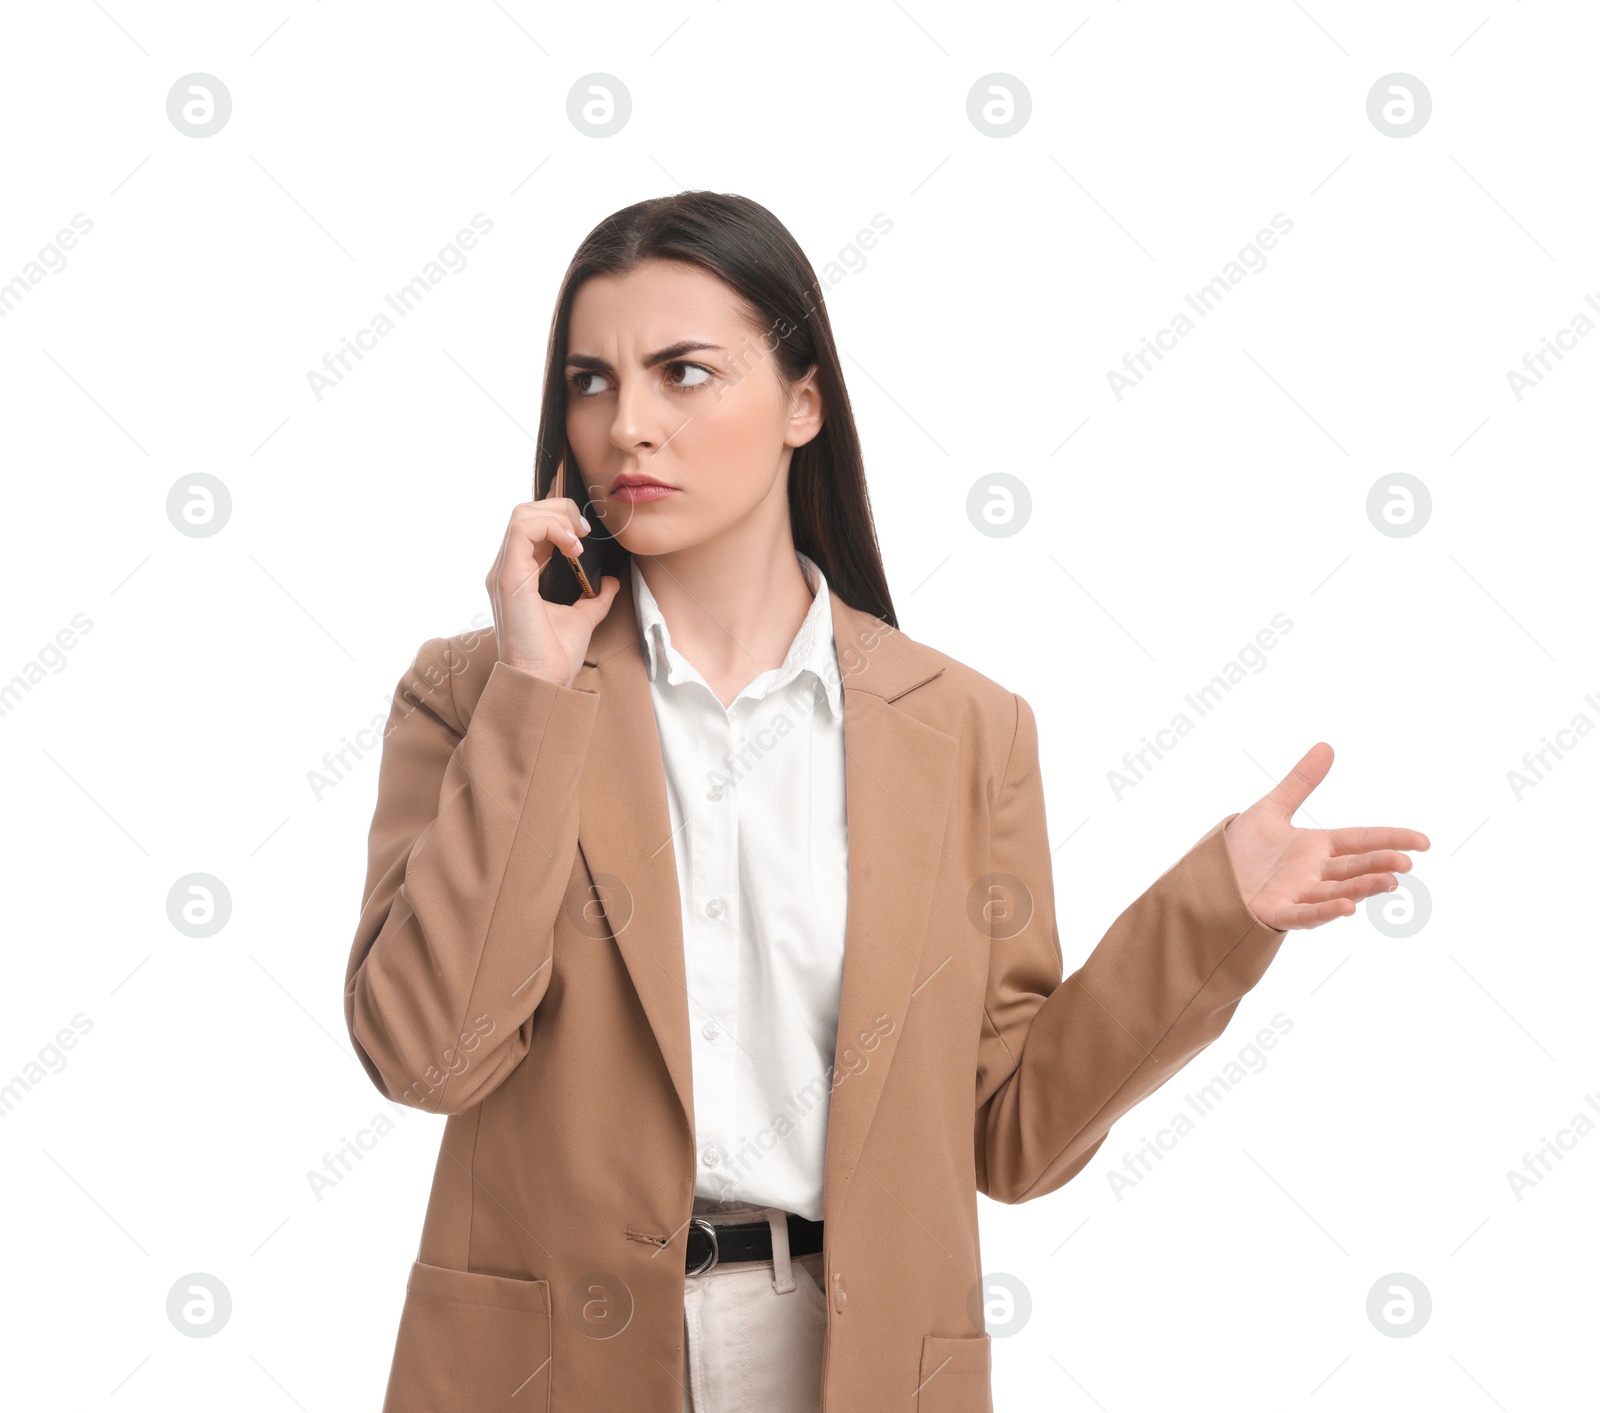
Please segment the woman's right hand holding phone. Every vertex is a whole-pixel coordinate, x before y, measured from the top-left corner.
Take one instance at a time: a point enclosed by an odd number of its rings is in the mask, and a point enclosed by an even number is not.
[[[588,527],[575,501],[565,497],[552,497],[515,506],[502,545],[486,580],[494,617],[500,662],[569,688],[582,665],[593,631],[606,615],[621,583],[615,575],[604,575],[597,596],[567,605],[547,601],[539,592],[539,578],[551,555],[558,550],[577,556]]]

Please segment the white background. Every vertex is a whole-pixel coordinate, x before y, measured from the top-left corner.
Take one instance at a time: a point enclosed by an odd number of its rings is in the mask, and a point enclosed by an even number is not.
[[[511,505],[528,496],[544,345],[556,286],[577,241],[611,210],[685,187],[744,193],[776,212],[822,271],[881,212],[894,228],[829,294],[901,627],[1025,695],[1039,716],[1063,947],[1073,970],[1121,910],[1215,821],[1254,802],[1318,739],[1338,758],[1299,822],[1419,827],[1430,920],[1403,939],[1358,916],[1290,938],[1219,1042],[1133,1113],[1067,1187],[1014,1209],[981,1201],[985,1266],[1026,1284],[1032,1318],[994,1346],[996,1408],[1531,1409],[1593,1405],[1598,1133],[1518,1201],[1506,1176],[1600,1093],[1590,872],[1599,741],[1579,743],[1519,800],[1507,773],[1578,714],[1600,721],[1593,615],[1596,337],[1578,345],[1519,401],[1505,375],[1599,295],[1594,12],[1579,4],[851,5],[142,5],[8,8],[1,283],[22,274],[78,212],[94,229],[0,320],[7,536],[0,683],[25,672],[79,613],[93,626],[1,719],[10,940],[0,1011],[0,1083],[22,1072],[78,1014],[93,1028],[4,1114],[6,1402],[31,1407],[377,1408],[443,1121],[414,1111],[320,1202],[306,1173],[383,1109],[344,1033],[341,980],[359,909],[377,756],[317,799],[307,774],[378,713],[422,640],[470,627]],[[494,222],[470,259],[320,402],[306,377],[480,211]],[[1267,261],[1120,401],[1105,377],[1279,213],[1294,223]],[[1245,1081],[1120,1202],[1107,1176],[1279,1012],[1293,1028]],[[1120,800],[1107,775],[1281,612],[1294,626],[1239,688]],[[234,1312],[217,1338],[185,1339],[166,1317],[168,1289],[191,1271],[222,1280]],[[1033,517],[1009,539],[978,535],[965,514],[969,488],[1002,469],[1028,485]],[[1413,1338],[1385,1338],[1366,1317],[1367,1291],[1391,1271],[1422,1281],[1434,1313]],[[168,890],[196,871],[225,882],[233,915],[215,937],[190,939],[167,921]],[[233,116],[212,138],[185,137],[166,117],[167,91],[195,71],[227,85]],[[1367,118],[1368,89],[1394,71],[1422,79],[1434,111],[1416,136],[1386,137]],[[1432,519],[1408,539],[1380,534],[1366,514],[1369,489],[1402,471],[1429,487]],[[567,121],[568,89],[596,70],[628,86],[632,120],[602,141]],[[168,491],[204,471],[232,493],[226,529],[194,540],[168,522]],[[1032,118],[1003,140],[968,121],[968,90],[996,71],[1027,87]]]

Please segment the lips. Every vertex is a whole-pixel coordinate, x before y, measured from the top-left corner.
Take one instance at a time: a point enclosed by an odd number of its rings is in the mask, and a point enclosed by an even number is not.
[[[636,473],[621,473],[612,481],[611,490],[614,493],[622,487],[651,486],[673,489],[655,478]]]
[[[614,479],[610,493],[612,498],[623,503],[638,504],[659,500],[678,493],[677,489],[648,476],[625,473]]]

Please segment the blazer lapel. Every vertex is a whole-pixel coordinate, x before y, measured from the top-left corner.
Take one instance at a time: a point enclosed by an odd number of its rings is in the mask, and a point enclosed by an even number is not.
[[[598,692],[600,699],[581,780],[579,846],[594,880],[601,905],[661,1051],[692,1132],[693,1117],[689,1015],[679,892],[663,761],[645,658],[639,640],[630,573],[624,568],[620,588],[606,616],[592,634],[588,655],[572,686]]]
[[[843,691],[846,805],[849,848],[846,942],[825,1160],[824,1203],[832,1212],[864,1144],[904,1022],[925,939],[954,781],[956,741],[895,706],[896,699],[944,671],[937,658],[881,621],[829,594]],[[693,1104],[689,1016],[680,902],[663,761],[628,572],[611,608],[595,632],[574,686],[601,695],[583,773],[579,841],[606,916],[658,1044],[692,1132]],[[862,1049],[859,1037],[877,1029],[882,1037],[873,1050]],[[890,1022],[885,1036],[878,1016]]]
[[[831,604],[843,688],[847,816],[849,845],[846,944],[826,1143],[823,1198],[825,1220],[835,1215],[875,1114],[909,1006],[928,926],[954,784],[957,744],[953,737],[924,723],[894,704],[896,699],[944,671],[936,657],[867,612],[850,607],[833,594]],[[862,1048],[861,1037],[881,1028],[877,1018],[886,1017],[890,1026],[873,1050]]]

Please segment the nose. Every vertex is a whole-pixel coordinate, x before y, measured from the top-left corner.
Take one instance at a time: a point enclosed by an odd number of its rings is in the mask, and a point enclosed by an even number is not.
[[[656,450],[661,444],[660,430],[657,423],[658,407],[648,380],[626,376],[620,382],[610,434],[613,445],[620,451]]]

